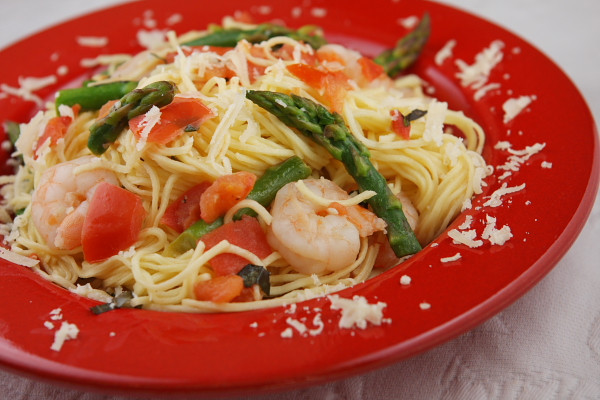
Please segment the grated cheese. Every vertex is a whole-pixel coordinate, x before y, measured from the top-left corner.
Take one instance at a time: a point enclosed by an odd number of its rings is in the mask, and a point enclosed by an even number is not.
[[[55,333],[54,337],[54,341],[51,346],[51,350],[59,352],[62,348],[65,341],[76,339],[79,333],[78,327],[74,324],[68,323],[67,321],[63,321],[59,329]]]
[[[145,145],[149,134],[156,124],[160,123],[161,113],[160,109],[154,105],[144,116],[139,125],[144,127],[140,133],[140,139],[136,145],[136,150],[141,151]]]
[[[453,243],[458,244],[463,244],[472,248],[483,246],[483,240],[476,240],[477,235],[477,231],[474,229],[467,231],[462,232],[457,229],[453,229],[448,232],[448,236],[452,239]]]
[[[31,268],[39,264],[39,260],[36,260],[8,250],[0,246],[0,258],[15,264]]]
[[[443,145],[444,123],[448,107],[447,103],[433,100],[429,105],[426,118],[425,129],[423,135],[423,140],[434,142],[439,146]]]
[[[411,29],[415,27],[419,22],[419,18],[418,17],[413,15],[414,16],[410,16],[403,18],[399,18],[397,21],[399,25],[406,29]]]
[[[503,121],[505,124],[509,122],[522,112],[526,108],[535,100],[535,96],[521,96],[517,98],[510,98],[503,103],[502,107],[504,114]]]
[[[444,62],[448,58],[452,57],[453,53],[453,50],[457,43],[458,42],[454,39],[450,39],[436,54],[434,60],[436,64],[436,65],[441,66]]]
[[[509,226],[505,225],[500,229],[496,229],[496,218],[486,215],[486,226],[482,234],[482,238],[488,240],[493,245],[504,245],[509,239],[513,237]]]
[[[444,257],[439,260],[443,263],[444,263],[456,261],[462,258],[461,254],[462,253],[458,252],[454,255],[449,257]]]
[[[406,275],[402,275],[400,279],[400,284],[406,286],[406,285],[410,285],[412,281],[412,279],[410,276]]]
[[[86,47],[102,47],[106,46],[109,42],[109,41],[108,37],[83,36],[79,36],[75,38],[78,45]]]
[[[355,295],[352,299],[342,298],[335,294],[327,296],[331,303],[331,309],[336,310],[341,310],[342,314],[338,326],[341,328],[350,329],[356,326],[357,328],[366,329],[368,323],[379,326],[382,322],[383,314],[383,309],[388,305],[382,301],[375,304],[369,304],[365,297]]]
[[[523,190],[526,186],[525,182],[521,185],[514,187],[507,187],[507,183],[503,183],[501,187],[492,193],[489,200],[484,203],[483,206],[496,207],[502,205],[502,196],[513,193]]]
[[[149,50],[157,49],[161,47],[167,43],[165,31],[159,30],[144,30],[142,29],[138,31],[136,35],[138,43],[143,47]]]
[[[491,45],[475,56],[475,62],[472,64],[468,64],[462,60],[456,60],[456,64],[460,70],[456,75],[461,81],[462,87],[470,87],[474,89],[478,89],[482,87],[487,83],[490,74],[494,67],[503,59],[503,55],[502,50],[505,44],[501,41],[497,40],[489,44]]]
[[[419,304],[420,309],[423,310],[427,310],[431,308],[431,304],[430,304],[426,302],[423,302]]]

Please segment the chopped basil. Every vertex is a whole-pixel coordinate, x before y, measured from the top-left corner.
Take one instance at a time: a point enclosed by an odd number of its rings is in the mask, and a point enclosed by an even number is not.
[[[424,116],[427,112],[426,110],[422,110],[416,109],[412,111],[408,114],[409,115],[404,116],[404,124],[406,127],[410,126],[411,122],[420,118]]]
[[[113,298],[111,302],[106,303],[95,306],[90,309],[93,313],[97,315],[119,308],[128,307],[129,301],[133,299],[133,293],[129,291],[123,291],[118,295]]]
[[[267,296],[270,295],[270,273],[265,267],[252,264],[248,264],[237,274],[243,278],[245,288],[246,287],[251,287],[256,284],[258,284],[260,288]]]

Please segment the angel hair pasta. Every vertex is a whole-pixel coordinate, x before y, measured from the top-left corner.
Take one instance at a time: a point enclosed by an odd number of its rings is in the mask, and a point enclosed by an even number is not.
[[[481,154],[485,135],[479,125],[459,111],[449,110],[446,103],[425,95],[420,77],[408,74],[390,79],[384,59],[371,59],[340,45],[327,43],[317,28],[307,27],[297,31],[273,25],[241,25],[228,17],[218,32],[194,32],[178,37],[172,31],[162,47],[116,61],[109,56],[106,69],[80,88],[61,90],[54,102],[21,126],[14,156],[21,161],[14,175],[2,177],[4,239],[14,259],[22,261],[50,281],[90,297],[108,299],[127,291],[130,306],[176,311],[240,311],[302,300],[352,286],[400,262],[438,236],[459,213],[464,202],[481,191],[482,179],[489,173]]]

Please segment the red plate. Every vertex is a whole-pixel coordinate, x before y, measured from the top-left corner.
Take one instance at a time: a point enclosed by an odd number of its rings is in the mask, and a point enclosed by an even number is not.
[[[0,362],[7,368],[60,382],[119,390],[140,390],[169,393],[188,392],[215,394],[280,389],[319,383],[376,368],[422,352],[476,326],[524,294],[554,266],[572,244],[590,212],[598,186],[598,138],[590,112],[576,88],[557,66],[533,47],[502,28],[474,16],[443,5],[421,1],[402,2],[378,0],[370,3],[369,13],[357,1],[313,1],[310,7],[269,0],[248,8],[247,1],[210,2],[150,0],[122,5],[72,20],[24,40],[0,52],[2,83],[18,87],[18,76],[58,76],[58,83],[37,93],[42,97],[89,75],[90,71],[80,66],[80,59],[102,54],[139,51],[135,34],[151,18],[160,29],[170,28],[182,33],[190,29],[201,29],[238,10],[249,11],[259,22],[277,18],[295,27],[308,23],[322,25],[331,41],[337,41],[373,55],[406,33],[398,19],[430,12],[433,31],[427,50],[414,69],[436,87],[436,95],[477,120],[486,130],[488,139],[484,155],[492,166],[505,164],[508,154],[493,147],[499,141],[509,140],[516,150],[542,142],[547,146],[507,179],[499,181],[500,170],[490,177],[485,192],[474,200],[474,227],[481,234],[486,215],[497,218],[497,226],[509,225],[514,236],[503,246],[486,244],[473,250],[453,243],[446,233],[406,263],[365,283],[339,293],[341,297],[363,296],[371,302],[384,301],[386,323],[362,329],[338,329],[339,311],[331,310],[328,298],[315,299],[299,304],[295,315],[283,307],[245,313],[204,315],[164,313],[138,310],[120,310],[95,316],[88,311],[93,302],[48,283],[24,267],[0,263]],[[456,58],[473,64],[474,56],[496,40],[504,42],[504,59],[492,72],[489,80],[502,86],[475,102],[473,90],[463,88],[457,78]],[[76,324],[81,332],[76,340],[67,341],[60,352],[50,350],[54,332],[43,326],[53,308],[62,308],[63,319]],[[0,99],[0,120],[26,121],[34,111],[34,104],[11,96]],[[325,329],[317,336],[294,334],[294,338],[281,338],[289,317],[303,321],[310,330],[316,327],[312,321],[320,313]],[[502,105],[508,98],[534,94],[536,100],[508,124],[504,124]],[[503,207],[481,206],[504,181],[510,188],[526,183],[524,189],[505,197]],[[103,48],[80,47],[74,36],[108,36],[109,44]],[[458,40],[451,59],[436,67],[433,56],[451,39]],[[461,252],[459,261],[443,263],[440,259]],[[407,287],[398,282],[404,273],[413,279]],[[174,15],[181,15],[181,21],[169,27],[166,22]],[[61,65],[69,66],[67,75],[55,74]],[[466,218],[462,214],[450,228],[457,228]],[[428,303],[432,307],[424,311],[419,304]],[[542,168],[542,162],[551,163],[551,168]]]

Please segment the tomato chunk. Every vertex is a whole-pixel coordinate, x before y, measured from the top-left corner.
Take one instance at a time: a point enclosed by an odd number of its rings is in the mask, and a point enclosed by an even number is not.
[[[211,301],[217,303],[227,303],[240,295],[244,288],[243,279],[237,275],[230,275],[226,276],[218,276],[211,279],[212,280],[198,282],[193,289],[197,300],[204,301]]]
[[[403,139],[408,140],[410,139],[410,132],[411,128],[410,124],[406,125],[404,117],[402,113],[398,109],[394,109],[390,111],[392,123],[392,130]]]
[[[272,250],[268,243],[264,232],[257,219],[247,216],[243,216],[240,220],[225,224],[203,236],[200,240],[205,244],[207,249],[212,248],[220,242],[226,240],[235,245],[245,249],[251,252],[262,259],[271,254]],[[242,257],[234,254],[224,253],[218,255],[210,260],[211,269],[218,275],[226,275],[237,274],[249,261]]]
[[[39,139],[37,143],[36,150],[40,148],[45,142],[49,140],[49,146],[51,147],[55,146],[59,139],[64,138],[67,132],[68,128],[72,122],[72,118],[69,116],[56,116],[58,117],[51,118],[48,122],[41,137]]]
[[[101,261],[119,253],[119,251],[127,249],[137,241],[146,213],[140,197],[126,190],[111,184],[104,182],[98,185],[90,201],[89,208],[83,223],[82,236],[83,251],[85,260],[92,263]]]
[[[150,143],[166,144],[183,133],[185,129],[192,129],[197,130],[203,122],[213,116],[212,112],[200,99],[175,97],[173,101],[160,109],[161,113],[159,122],[154,125],[148,134],[146,141]],[[145,127],[144,119],[146,115],[141,115],[134,118],[129,121],[129,127],[139,139]]]
[[[367,57],[361,57],[358,61],[361,68],[361,71],[366,80],[370,82],[376,79],[385,73],[384,68],[380,65],[376,63],[371,59]]]
[[[216,179],[208,189],[202,194],[200,202],[201,218],[205,221],[209,223],[213,222],[241,200],[245,199],[253,188],[257,178],[254,174],[245,171],[241,171],[236,173],[222,176]]]
[[[180,233],[200,219],[200,200],[202,195],[211,184],[210,182],[204,182],[190,188],[177,199],[168,206],[161,220],[161,223],[170,227]]]

